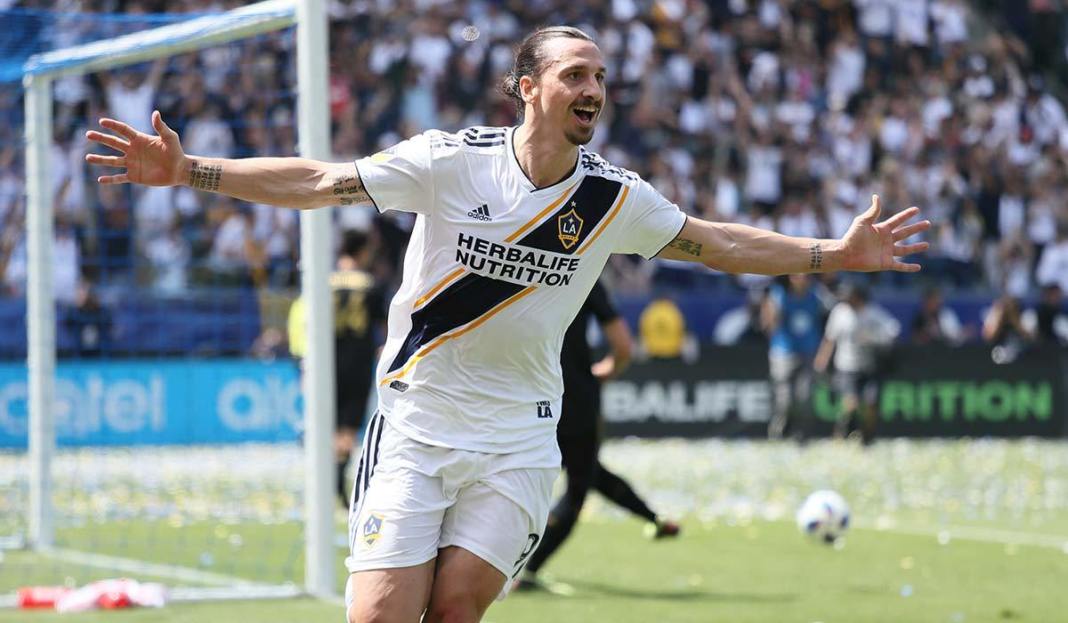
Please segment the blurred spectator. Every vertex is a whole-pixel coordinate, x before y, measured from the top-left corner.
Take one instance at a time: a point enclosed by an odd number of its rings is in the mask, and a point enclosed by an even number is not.
[[[1003,241],[999,257],[998,274],[1000,283],[997,289],[1014,297],[1021,298],[1027,295],[1031,289],[1033,281],[1032,275],[1034,262],[1034,248],[1026,241],[1018,237]]]
[[[1022,315],[1021,320],[1022,325],[1030,335],[1034,336],[1036,343],[1057,345],[1062,346],[1068,343],[1068,317],[1064,309],[1063,291],[1058,284],[1050,284],[1042,288],[1039,300],[1035,308],[1026,310]]]
[[[923,295],[920,308],[913,318],[910,337],[912,342],[919,345],[938,344],[954,346],[962,343],[965,338],[965,333],[958,316],[953,310],[945,306],[941,292],[934,288],[928,288]]]
[[[98,255],[95,259],[95,267],[101,275],[101,282],[108,279],[121,280],[131,266],[131,255],[133,240],[132,218],[129,194],[122,186],[108,185],[101,185],[97,191],[100,202],[99,211],[103,213],[97,230],[98,238]]]
[[[1058,227],[1056,239],[1053,243],[1046,245],[1040,257],[1036,273],[1036,279],[1039,285],[1044,286],[1055,284],[1059,286],[1062,291],[1068,291],[1068,222]]]
[[[877,420],[879,386],[882,375],[886,373],[885,364],[887,352],[900,332],[900,324],[882,308],[870,302],[867,288],[859,284],[847,284],[843,287],[842,300],[832,310],[824,330],[824,335],[814,362],[814,368],[817,373],[828,371],[833,354],[836,387],[839,401],[839,416],[834,428],[835,438],[844,438],[849,434],[859,415],[860,439],[866,444],[873,442]]]
[[[963,0],[934,0],[931,5],[930,10],[937,42],[941,48],[951,49],[966,42],[968,35],[968,9]]]
[[[773,388],[773,415],[769,424],[768,435],[770,439],[781,439],[788,430],[797,438],[802,439],[809,434],[811,413],[810,392],[813,379],[813,360],[820,344],[825,316],[830,306],[830,294],[812,276],[801,274],[778,280],[771,288],[761,310],[762,323],[769,336],[769,370]]]
[[[993,345],[992,358],[995,363],[1004,364],[1013,362],[1034,338],[1033,333],[1023,324],[1021,305],[1019,299],[1010,295],[1003,295],[994,302],[984,317],[982,329],[982,338],[988,343]]]
[[[237,201],[218,195],[212,210],[212,219],[218,224],[214,233],[208,264],[218,278],[232,284],[242,284],[255,276],[250,271],[254,268],[262,268],[261,250],[253,235],[253,223],[249,208],[245,205],[238,206]]]
[[[153,288],[164,295],[179,295],[188,287],[188,271],[191,254],[190,244],[183,238],[179,222],[175,221],[168,230],[153,237],[146,242],[143,252],[150,266],[150,283]]]
[[[1033,297],[1035,284],[1067,287],[1068,263],[1058,227],[1068,216],[1057,200],[1068,192],[1068,117],[1058,96],[1064,85],[1050,83],[1067,64],[1057,2],[974,3],[963,0],[799,0],[571,3],[556,0],[504,3],[487,0],[393,3],[336,0],[330,3],[332,145],[340,160],[362,155],[430,126],[447,129],[514,123],[514,109],[493,87],[512,60],[511,44],[533,23],[574,23],[593,31],[607,59],[611,102],[591,147],[643,175],[687,212],[817,236],[840,236],[872,192],[881,192],[889,209],[924,205],[935,223],[925,267],[934,283]],[[154,107],[174,121],[192,154],[248,156],[296,151],[294,34],[288,30],[124,69],[58,82],[53,152],[55,207],[73,232],[58,260],[65,278],[95,272],[103,286],[143,278],[153,287],[173,294],[194,284],[252,283],[279,288],[294,287],[299,227],[284,211],[222,209],[210,197],[186,190],[138,192],[88,183],[82,126],[105,113],[146,131]],[[24,271],[20,90],[0,84],[0,275],[4,296],[20,296]],[[658,265],[613,258],[609,271],[619,293],[648,293],[670,276],[677,287],[763,287],[768,281],[750,276],[701,278]],[[77,18],[54,21],[48,40],[63,46],[145,25],[109,15],[115,4],[92,1]],[[366,219],[382,234],[383,255],[375,259],[379,278],[394,281],[412,221],[376,215],[368,206]],[[150,9],[181,13],[228,8],[199,0],[159,0]],[[880,286],[915,289],[916,279],[888,279]],[[144,13],[148,4],[118,3],[129,13]],[[463,37],[465,26],[476,25],[481,36],[470,42]]]
[[[725,346],[745,343],[752,344],[764,344],[767,340],[761,320],[763,303],[767,295],[767,291],[763,286],[751,287],[747,294],[745,304],[726,311],[718,320],[714,328],[713,341],[718,345]]]
[[[204,106],[201,112],[187,124],[183,137],[183,146],[190,153],[210,157],[228,158],[234,155],[235,140],[229,124],[222,117],[220,104],[213,100],[209,100]]]
[[[642,312],[639,319],[639,334],[641,351],[648,357],[669,359],[681,357],[686,339],[686,330],[685,321],[682,313],[674,302],[666,298],[658,298],[649,303]]]
[[[151,117],[158,88],[167,65],[167,59],[159,59],[151,63],[146,72],[143,68],[135,67],[119,70],[114,74],[107,72],[96,74],[103,85],[107,103],[107,113],[114,118],[122,119],[132,127],[143,132],[151,132]]]
[[[74,342],[69,355],[79,358],[94,358],[103,356],[109,352],[112,339],[112,321],[110,311],[101,304],[91,283],[81,280],[77,285],[73,299],[73,305],[65,317],[65,327]]]
[[[74,304],[76,299],[77,285],[81,271],[80,246],[69,224],[59,220],[54,226],[53,245],[53,265],[52,284],[55,300],[62,304]],[[2,282],[6,290],[21,295],[25,294],[28,265],[25,233],[20,231],[15,235],[5,237],[10,245],[6,251],[3,246],[4,242],[0,238],[0,267],[3,267]]]

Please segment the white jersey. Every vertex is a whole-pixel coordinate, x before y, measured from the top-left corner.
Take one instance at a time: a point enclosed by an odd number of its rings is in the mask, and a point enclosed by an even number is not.
[[[536,188],[520,167],[512,147],[514,128],[469,128],[455,135],[431,130],[355,163],[364,186],[378,210],[400,210],[418,214],[404,261],[403,282],[389,309],[388,336],[377,371],[380,411],[400,433],[426,444],[487,453],[508,453],[555,445],[555,430],[563,389],[560,368],[560,351],[564,334],[613,253],[637,253],[651,259],[681,231],[686,215],[633,173],[610,165],[595,154],[580,148],[577,167],[567,178],[549,187]]]
[[[834,364],[837,371],[853,373],[870,373],[875,371],[877,351],[891,344],[900,332],[900,323],[886,311],[873,304],[867,304],[858,311],[847,302],[839,302],[832,310],[825,327],[825,337],[836,342]]]

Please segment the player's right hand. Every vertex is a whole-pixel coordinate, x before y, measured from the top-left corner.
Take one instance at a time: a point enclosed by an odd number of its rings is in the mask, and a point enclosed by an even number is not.
[[[152,124],[158,135],[153,136],[138,131],[123,122],[108,118],[100,118],[99,125],[115,134],[107,134],[92,130],[86,132],[86,138],[120,152],[121,156],[86,154],[86,161],[92,164],[125,169],[119,174],[98,176],[97,181],[102,184],[137,183],[152,186],[173,186],[183,182],[183,171],[188,167],[186,155],[182,149],[178,135],[164,123],[159,111],[153,111]]]

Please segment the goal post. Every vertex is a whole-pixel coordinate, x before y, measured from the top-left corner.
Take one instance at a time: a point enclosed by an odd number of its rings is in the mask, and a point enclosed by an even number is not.
[[[302,156],[320,159],[330,158],[329,121],[327,106],[327,20],[322,0],[269,0],[217,15],[205,16],[112,39],[39,54],[27,60],[24,73],[27,188],[27,328],[29,407],[29,464],[28,548],[46,551],[54,545],[51,469],[55,446],[56,315],[52,280],[53,208],[49,148],[52,135],[52,83],[60,77],[116,68],[196,50],[282,29],[296,24],[299,151]],[[332,313],[327,285],[331,262],[330,208],[301,213],[301,265],[303,296],[307,302],[307,353],[304,380],[304,535],[305,545],[304,592],[318,598],[337,595],[332,540],[334,473],[331,438],[334,416]],[[254,595],[247,586],[237,594]],[[260,596],[288,594],[285,590]],[[235,596],[214,591],[214,596]]]
[[[327,596],[334,592],[334,582],[332,560],[332,515],[336,474],[333,470],[334,457],[331,442],[335,409],[333,313],[328,281],[331,266],[332,244],[330,232],[331,215],[329,210],[312,210],[301,213],[302,288],[307,302],[306,333],[309,349],[305,364],[304,391],[306,414],[305,437],[305,544],[306,554],[305,585],[310,595]],[[323,0],[298,0],[297,14],[298,114],[299,153],[306,157],[323,160],[330,157],[329,116],[327,101],[328,34]]]

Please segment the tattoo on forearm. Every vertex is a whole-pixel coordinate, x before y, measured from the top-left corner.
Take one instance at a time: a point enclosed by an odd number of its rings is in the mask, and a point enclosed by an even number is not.
[[[221,177],[222,166],[217,164],[203,164],[194,160],[191,164],[189,186],[195,189],[209,191],[218,191]]]
[[[809,268],[812,270],[817,270],[822,268],[823,256],[821,247],[819,243],[815,243],[810,246],[810,261]]]
[[[691,240],[685,239],[677,238],[670,243],[669,242],[669,247],[676,249],[684,253],[698,257],[700,256],[703,244]]]
[[[337,199],[341,205],[347,206],[366,201],[370,198],[365,190],[359,175],[349,175],[337,178],[333,183],[333,194]]]

